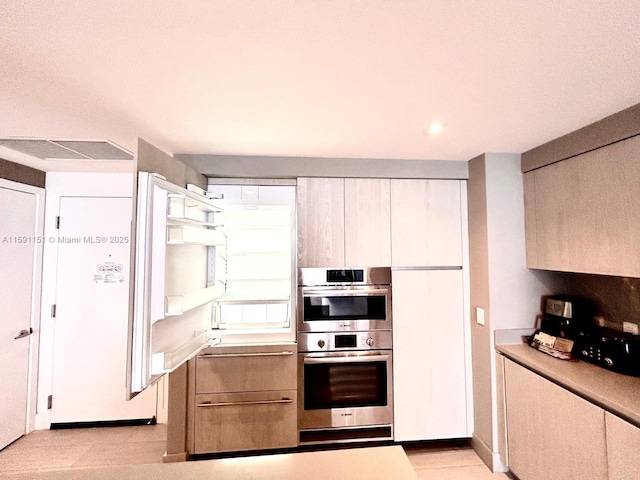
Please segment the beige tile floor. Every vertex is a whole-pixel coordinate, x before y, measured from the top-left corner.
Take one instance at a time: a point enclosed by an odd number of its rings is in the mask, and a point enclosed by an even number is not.
[[[440,480],[508,480],[508,476],[504,474],[495,474],[485,465],[471,448],[447,449],[430,449],[409,448],[405,450],[412,465],[419,479]]]
[[[0,452],[0,479],[6,473],[40,470],[63,469],[79,467],[152,463],[161,463],[165,449],[166,425],[149,426],[35,431],[15,442]],[[501,474],[492,474],[472,449],[434,449],[408,448],[407,453],[419,479],[442,480],[506,480],[508,476]]]
[[[8,472],[43,469],[66,469],[76,467],[116,465],[146,463],[160,463],[166,448],[166,426],[162,425],[147,426],[54,430],[45,430],[35,431],[21,438],[0,452],[0,479],[3,472]]]

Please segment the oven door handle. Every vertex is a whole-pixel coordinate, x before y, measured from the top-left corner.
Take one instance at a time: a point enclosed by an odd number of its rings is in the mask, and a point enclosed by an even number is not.
[[[370,287],[322,287],[314,289],[302,288],[302,297],[330,296],[354,296],[377,295],[389,295],[389,288],[383,287],[381,288],[368,286]]]
[[[348,356],[322,357],[309,357],[305,356],[303,360],[304,365],[305,364],[340,363],[346,363],[380,361],[388,361],[391,357],[387,354],[370,354],[372,355]]]

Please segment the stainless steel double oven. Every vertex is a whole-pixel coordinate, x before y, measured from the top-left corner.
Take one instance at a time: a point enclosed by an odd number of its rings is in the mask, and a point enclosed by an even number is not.
[[[392,349],[391,270],[387,267],[372,268],[300,268],[298,279],[298,409],[300,444],[393,439]]]

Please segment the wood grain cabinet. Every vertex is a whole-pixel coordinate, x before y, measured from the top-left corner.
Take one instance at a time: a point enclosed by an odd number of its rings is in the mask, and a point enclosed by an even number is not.
[[[461,190],[461,182],[456,180],[392,179],[391,184],[391,222],[392,266],[461,266],[463,257],[462,244]]]
[[[345,180],[345,253],[347,266],[389,266],[391,262],[391,254],[390,181],[386,179],[358,179],[350,178]]]
[[[206,350],[195,359],[195,396],[192,407],[192,453],[199,454],[207,453],[284,448],[297,446],[297,352],[295,344],[215,347]]]
[[[298,267],[357,266],[385,266],[391,263],[390,230],[390,192],[388,179],[298,178],[297,184],[298,246]]]
[[[640,478],[640,456],[636,453],[640,451],[640,429],[614,415],[607,412],[605,415],[606,428],[607,453],[609,476],[609,480],[635,480]]]
[[[508,459],[509,469],[521,480],[546,480],[552,478],[572,480],[607,480],[607,449],[605,433],[605,411],[510,360],[505,360],[505,387]]]
[[[344,178],[298,178],[296,195],[297,201],[298,253],[298,267],[345,266],[344,233],[345,215],[344,204]]]
[[[527,244],[527,266],[531,268],[633,277],[640,277],[640,224],[638,217],[640,206],[640,136],[636,136],[524,174],[526,240]]]

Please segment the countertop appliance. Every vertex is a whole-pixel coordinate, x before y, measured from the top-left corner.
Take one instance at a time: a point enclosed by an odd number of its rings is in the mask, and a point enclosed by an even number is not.
[[[391,298],[391,269],[387,267],[367,268],[299,268],[298,357],[298,411],[299,439],[301,444],[348,442],[393,439],[393,407],[392,374],[393,368]]]
[[[547,298],[545,304],[545,313],[541,321],[540,330],[553,336],[575,340],[578,336],[591,328],[592,324],[592,309],[591,304],[588,300],[581,297],[561,295],[556,295]]]
[[[573,353],[579,358],[612,371],[629,375],[640,376],[640,335],[638,335],[607,328],[595,328],[589,331],[581,333],[577,338]]]
[[[608,328],[594,326],[592,319],[593,307],[589,300],[581,297],[557,295],[547,298],[546,303],[545,314],[541,321],[540,330],[551,335],[572,340],[574,344],[571,353],[578,358],[615,372],[636,376],[640,376],[640,335],[633,334]]]

